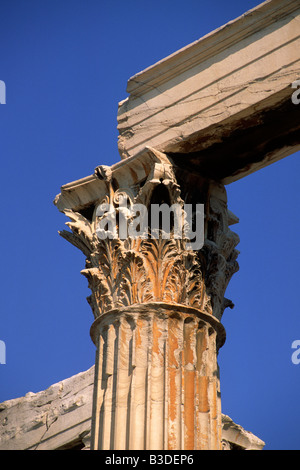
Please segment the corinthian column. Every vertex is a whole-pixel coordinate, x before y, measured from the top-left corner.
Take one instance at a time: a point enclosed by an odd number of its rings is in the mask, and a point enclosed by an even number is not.
[[[134,450],[205,450],[221,450],[221,404],[217,354],[225,339],[225,331],[220,322],[224,309],[232,304],[224,295],[229,279],[238,268],[236,261],[238,238],[228,227],[237,220],[227,209],[226,194],[222,185],[179,168],[165,155],[150,148],[143,153],[111,167],[97,167],[94,177],[64,188],[64,211],[71,220],[67,224],[72,230],[60,232],[62,236],[82,250],[86,258],[86,266],[82,273],[88,278],[91,295],[88,299],[95,317],[91,330],[91,337],[96,346],[96,359],[92,425],[91,449]],[[178,205],[183,209],[185,204],[203,204],[205,209],[204,244],[196,251],[191,249],[186,238],[177,238],[171,233],[169,238],[155,237],[99,238],[99,207],[105,202],[116,211],[118,221],[121,216],[120,198],[126,199],[128,212],[134,204],[142,204],[149,210],[152,204]],[[81,198],[93,194],[93,204],[83,204],[81,210],[74,210],[75,189],[81,191]]]

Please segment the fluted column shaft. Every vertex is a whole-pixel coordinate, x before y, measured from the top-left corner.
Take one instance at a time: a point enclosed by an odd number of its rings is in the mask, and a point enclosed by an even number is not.
[[[133,450],[217,450],[221,449],[221,414],[217,357],[217,349],[223,344],[225,337],[224,329],[216,319],[193,308],[179,305],[170,305],[158,302],[145,305],[136,305],[108,312],[99,317],[94,323],[91,330],[91,336],[97,347],[95,376],[94,404],[92,430],[92,449]]]

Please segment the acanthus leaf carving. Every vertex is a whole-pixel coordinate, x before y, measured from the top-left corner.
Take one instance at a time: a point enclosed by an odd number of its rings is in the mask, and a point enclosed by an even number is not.
[[[197,308],[220,319],[225,308],[233,306],[232,302],[224,297],[229,280],[238,267],[236,260],[238,253],[235,247],[240,239],[228,227],[228,213],[224,187],[212,183],[212,188],[207,201],[206,216],[206,234],[204,247],[198,252],[187,249],[188,240],[173,237],[165,238],[162,232],[136,238],[129,236],[124,239],[115,237],[113,232],[111,237],[102,239],[97,234],[97,204],[92,221],[85,218],[81,213],[67,209],[63,212],[71,219],[67,224],[71,232],[64,231],[60,232],[62,236],[82,251],[86,257],[86,266],[82,273],[88,280],[92,293],[88,299],[95,317],[115,308],[150,302],[163,302],[187,305]],[[133,204],[142,204],[148,208],[152,201],[151,196],[157,188],[164,187],[167,192],[169,205],[178,204],[183,208],[185,195],[183,199],[171,165],[155,163],[146,180],[138,187],[113,188],[112,175],[107,179],[107,194],[98,205],[105,202],[118,214],[116,218],[129,215],[128,222],[131,221],[131,211]],[[103,178],[108,173],[106,168],[104,174]]]
[[[91,223],[81,215],[76,213],[67,214],[72,217],[72,222],[67,225],[74,231],[70,235],[74,245],[81,249],[87,257],[85,270],[80,271],[88,280],[92,293],[88,300],[96,317],[113,308],[141,303],[161,301],[172,303],[189,305],[206,310],[209,304],[201,274],[201,267],[197,259],[196,253],[190,252],[185,249],[185,240],[164,239],[161,235],[157,238],[135,239],[129,237],[125,240],[117,239],[111,239],[95,240],[91,230]]]

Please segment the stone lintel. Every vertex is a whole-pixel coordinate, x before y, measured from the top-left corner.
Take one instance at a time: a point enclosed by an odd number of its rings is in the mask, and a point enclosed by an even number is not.
[[[121,158],[127,158],[138,152],[146,145],[171,155],[178,164],[194,169],[203,174],[227,184],[237,180],[299,150],[300,146],[299,133],[300,124],[298,107],[292,104],[291,99],[293,92],[292,83],[300,78],[300,61],[299,57],[300,41],[299,29],[300,9],[298,1],[269,0],[233,21],[132,77],[128,83],[129,97],[120,103],[118,115],[119,147]]]

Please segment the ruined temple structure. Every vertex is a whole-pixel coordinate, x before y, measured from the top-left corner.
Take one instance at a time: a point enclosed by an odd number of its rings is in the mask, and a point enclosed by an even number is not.
[[[96,351],[96,360],[94,369],[52,387],[47,391],[1,404],[6,421],[1,431],[2,448],[24,447],[29,448],[89,448],[93,450],[191,450],[262,449],[265,443],[222,415],[219,373],[217,358],[226,338],[222,318],[225,309],[234,307],[224,294],[232,276],[238,269],[238,236],[230,229],[239,219],[227,207],[226,186],[299,150],[299,109],[292,102],[292,84],[300,78],[299,39],[300,4],[298,0],[271,0],[132,77],[127,84],[128,98],[119,104],[118,119],[120,160],[110,167],[99,165],[89,176],[64,185],[55,200],[56,208],[67,216],[69,229],[59,233],[83,252],[86,262],[82,273],[87,279],[92,293],[88,300],[94,316],[91,332]],[[105,201],[120,215],[120,200],[126,200],[127,209],[138,203],[148,208],[153,204],[204,205],[204,245],[198,250],[190,249],[185,239],[168,238],[98,238],[96,230],[99,219],[97,210]],[[34,403],[40,404],[33,420],[24,427],[17,421],[14,409],[35,411]],[[73,394],[63,393],[72,385]]]

